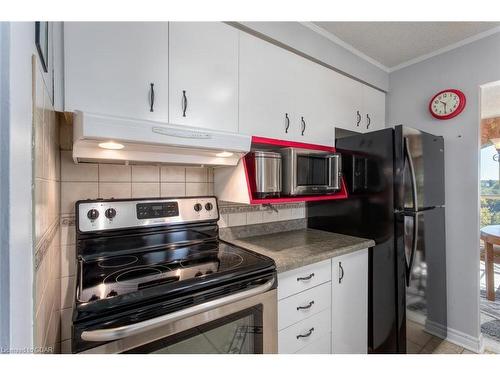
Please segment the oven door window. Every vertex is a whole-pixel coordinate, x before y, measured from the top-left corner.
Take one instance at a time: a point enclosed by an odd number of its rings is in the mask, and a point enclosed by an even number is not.
[[[297,155],[297,186],[316,186],[329,185],[329,159],[324,157],[320,157],[307,155]]]
[[[263,345],[262,304],[257,306],[241,311],[170,336],[163,338],[125,352],[143,354],[149,353],[158,354],[259,354],[263,353]]]

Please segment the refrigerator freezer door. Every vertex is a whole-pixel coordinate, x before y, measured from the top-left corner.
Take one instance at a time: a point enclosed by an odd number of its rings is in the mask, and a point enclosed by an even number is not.
[[[446,337],[447,317],[446,272],[445,227],[445,209],[441,207],[410,214],[404,215],[404,243],[407,268],[409,280],[409,285],[406,291],[406,297],[407,315],[410,319],[425,322],[426,327],[430,332],[442,337]],[[414,234],[418,235],[414,242]]]
[[[395,127],[396,137],[396,164],[400,166],[398,171],[401,175],[401,179],[399,187],[400,191],[396,196],[396,209],[403,210],[417,211],[438,206],[444,206],[445,202],[444,182],[444,142],[442,137],[437,136],[414,129],[401,126]]]

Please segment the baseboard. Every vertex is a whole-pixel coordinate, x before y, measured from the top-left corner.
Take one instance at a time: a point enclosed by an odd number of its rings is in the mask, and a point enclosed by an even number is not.
[[[446,327],[438,323],[427,320],[424,325],[426,331],[431,334],[440,338],[445,339],[450,342],[454,344],[458,345],[476,353],[480,353],[484,352],[484,347],[483,336],[481,333],[479,337],[474,337],[452,328]]]

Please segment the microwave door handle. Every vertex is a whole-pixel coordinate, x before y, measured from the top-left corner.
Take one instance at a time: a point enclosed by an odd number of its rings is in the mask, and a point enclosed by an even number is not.
[[[151,319],[129,325],[112,328],[108,328],[84,331],[80,334],[83,341],[101,342],[108,341],[112,341],[123,338],[142,333],[161,326],[201,313],[232,303],[264,293],[270,290],[276,281],[273,277],[272,279],[261,285],[244,291],[227,296],[190,307],[185,309]]]

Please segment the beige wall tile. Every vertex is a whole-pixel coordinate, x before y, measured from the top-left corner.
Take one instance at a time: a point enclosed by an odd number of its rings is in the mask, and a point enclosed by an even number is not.
[[[111,182],[99,182],[99,197],[104,199],[117,198],[131,198],[131,183]]]
[[[70,354],[72,353],[71,348],[71,340],[65,340],[61,342],[61,353],[64,354]]]
[[[263,219],[262,211],[252,211],[247,213],[247,224],[249,225],[254,224],[258,224],[262,223]]]
[[[61,151],[61,173],[62,181],[86,181],[93,182],[98,181],[98,164],[85,163],[75,164],[72,158],[72,151]]]
[[[74,213],[74,205],[77,200],[86,199],[96,199],[98,196],[98,182],[61,182],[61,213],[64,214],[70,213]]]
[[[279,217],[277,212],[276,212],[272,210],[268,209],[264,211],[262,211],[263,217],[262,223],[268,222],[270,222],[279,221]]]
[[[162,166],[161,169],[161,181],[164,182],[185,182],[186,178],[186,169],[185,167],[175,166]]]
[[[73,243],[73,245],[62,246],[61,249],[60,275],[62,277],[74,276],[76,273],[76,247]]]
[[[228,215],[226,214],[221,214],[218,222],[218,226],[221,228],[229,227],[228,226]]]
[[[245,225],[247,224],[247,214],[245,213],[232,213],[228,214],[228,225],[229,227]]]
[[[72,307],[74,301],[76,284],[75,283],[75,276],[71,276],[67,277],[62,277],[61,280],[61,309],[68,308]]]
[[[72,308],[68,308],[66,309],[62,309],[61,312],[61,341],[67,340],[72,338],[71,332],[72,316]]]
[[[186,196],[196,196],[207,195],[208,193],[208,183],[191,183],[187,182],[186,185]]]
[[[292,209],[290,208],[280,208],[278,214],[278,219],[281,221],[287,220],[291,220],[292,218]]]
[[[208,182],[208,177],[207,168],[203,168],[189,167],[190,168],[186,168],[186,182]]]
[[[161,197],[178,197],[185,196],[186,194],[186,187],[185,183],[167,182],[169,183],[161,183]]]
[[[61,246],[67,246],[65,245],[75,244],[76,239],[75,238],[75,234],[76,234],[74,225],[61,225]]]
[[[146,198],[151,197],[153,198],[160,197],[160,184],[158,183],[132,183],[132,198]]]
[[[294,208],[292,210],[292,219],[298,219],[305,218],[305,208],[303,205],[302,207]]]
[[[132,165],[132,182],[159,182],[160,170],[159,166],[137,165]]]
[[[131,166],[126,165],[104,164],[99,164],[99,182],[130,182],[132,178]]]
[[[39,119],[38,117],[34,118],[34,151],[33,149],[35,165],[34,166],[34,170],[35,177],[43,178],[44,153],[43,155],[44,148],[43,147],[44,143],[43,120],[43,114],[40,114],[41,117]]]
[[[214,168],[210,167],[208,169],[207,167],[208,178],[208,182],[214,182]]]

